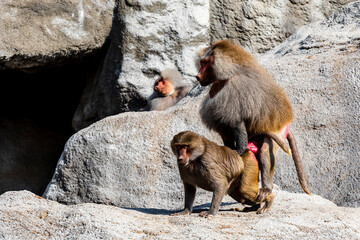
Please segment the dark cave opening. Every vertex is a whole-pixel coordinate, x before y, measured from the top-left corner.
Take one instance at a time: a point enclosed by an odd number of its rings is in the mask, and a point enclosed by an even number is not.
[[[0,71],[0,195],[6,191],[29,190],[36,194],[41,195],[52,178],[58,160],[68,139],[75,132],[72,126],[72,119],[78,105],[85,86],[93,77],[104,56],[104,49],[95,54],[62,66],[45,68],[32,73],[28,73],[16,70],[6,70]]]

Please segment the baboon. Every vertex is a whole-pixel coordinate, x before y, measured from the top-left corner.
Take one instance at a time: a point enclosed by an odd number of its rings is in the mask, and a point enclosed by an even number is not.
[[[208,95],[204,100],[200,109],[200,113],[202,120],[207,127],[218,132],[222,138],[225,146],[235,150],[241,155],[246,151],[249,139],[265,133],[269,133],[287,138],[292,147],[296,148],[295,140],[293,134],[287,129],[293,118],[293,113],[291,105],[284,91],[261,65],[256,60],[252,55],[239,46],[229,40],[221,40],[214,43],[210,46],[200,51],[199,56],[200,69],[196,77],[202,87],[212,84]],[[258,156],[261,174],[261,187],[258,194],[262,201],[266,196],[272,192],[273,184],[273,177],[275,166],[275,156],[278,150],[278,146],[269,137],[265,137],[260,151]],[[306,174],[301,174],[302,181],[300,181],[305,192],[310,193],[309,186]],[[293,157],[299,157],[297,150]]]
[[[259,189],[258,184],[258,178],[259,170],[257,161],[253,152],[258,148],[258,140],[252,142],[252,151],[248,150],[240,156],[236,151],[224,146],[220,146],[213,142],[191,131],[185,131],[174,136],[171,142],[171,147],[173,152],[177,157],[177,161],[180,175],[184,185],[185,197],[185,207],[183,211],[174,215],[190,214],[192,211],[193,204],[197,187],[213,192],[213,195],[209,211],[200,213],[200,216],[204,217],[217,214],[221,202],[225,194],[227,193],[238,202],[252,205],[261,204],[256,213],[262,213],[269,210],[273,202],[274,197],[272,193],[260,200],[257,195]],[[277,142],[283,141],[275,136],[274,136]],[[288,146],[284,143],[279,146]]]
[[[154,92],[150,101],[148,105],[145,110],[157,110],[159,111],[164,110],[174,105],[184,97],[189,91],[192,88],[186,84],[182,79],[181,73],[176,70],[170,69],[164,69],[161,73],[159,78],[155,81],[154,86]]]

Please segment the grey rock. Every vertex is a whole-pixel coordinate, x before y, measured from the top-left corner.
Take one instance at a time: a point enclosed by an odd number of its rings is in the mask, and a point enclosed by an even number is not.
[[[97,1],[85,0],[54,1],[48,0],[33,0],[25,1],[9,0],[0,2],[0,69],[12,69],[31,70],[35,68],[64,61],[91,53],[95,50],[101,48],[110,31],[112,24],[112,19],[115,0],[101,0]]]
[[[320,0],[316,1],[306,0],[274,1],[262,0],[264,1],[252,0],[243,1],[235,0],[226,0],[222,1],[216,0],[211,0],[211,40],[227,38],[231,38],[237,41],[254,54],[263,53],[276,46],[282,42],[300,27],[309,23],[324,19],[347,3],[354,1],[352,0],[336,1]]]
[[[180,70],[186,83],[193,84],[195,80],[194,76],[197,71],[193,60],[197,49],[209,43],[209,2],[204,0],[189,1],[162,1],[120,1],[116,12],[112,31],[110,35],[110,44],[107,56],[97,75],[85,90],[81,101],[73,119],[73,126],[75,130],[79,130],[107,116],[130,111],[137,111],[147,104],[146,98],[151,95],[153,83],[163,69],[169,68]]]
[[[271,212],[259,216],[253,212],[239,212],[232,209],[237,208],[243,209],[240,204],[236,204],[232,201],[225,200],[218,215],[214,218],[206,219],[199,217],[198,212],[208,209],[209,200],[205,201],[206,205],[197,206],[196,212],[189,216],[169,216],[174,212],[164,208],[159,209],[139,208],[121,208],[90,203],[66,206],[53,201],[43,199],[27,191],[9,192],[0,195],[0,239],[84,239],[266,239],[360,239],[360,234],[358,221],[360,214],[360,208],[350,208],[338,207],[331,202],[316,195],[309,196],[305,194],[289,193],[276,188],[274,192],[276,201]]]
[[[292,102],[295,118],[291,127],[297,139],[299,150],[308,173],[313,192],[318,194],[340,205],[358,207],[360,206],[360,154],[360,48],[360,1],[348,5],[325,20],[301,28],[282,44],[268,52],[259,59],[269,69],[278,81],[285,89]],[[275,181],[283,189],[294,191],[297,187],[297,180],[294,171],[293,164],[289,164],[290,159],[281,152],[275,173]]]

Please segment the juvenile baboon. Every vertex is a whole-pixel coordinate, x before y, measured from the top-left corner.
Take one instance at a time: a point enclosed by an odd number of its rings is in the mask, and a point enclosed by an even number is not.
[[[294,148],[296,147],[294,137],[292,133],[288,131],[288,127],[293,118],[293,113],[291,105],[284,91],[263,67],[258,63],[254,57],[239,46],[229,40],[224,40],[215,42],[210,46],[202,50],[199,55],[200,70],[196,77],[200,84],[203,86],[211,85],[209,93],[203,102],[200,111],[202,120],[207,127],[218,132],[222,138],[225,145],[235,150],[241,155],[245,152],[249,139],[261,134],[268,133],[291,139]],[[264,199],[267,195],[271,193],[273,186],[273,177],[275,166],[275,156],[279,147],[267,136],[263,141],[261,149],[258,156],[260,166],[262,187],[259,191],[259,198]],[[310,193],[309,186],[306,174],[301,174],[302,181],[300,181],[305,192]],[[294,157],[299,157],[296,150]],[[303,168],[300,164],[299,168]]]
[[[238,202],[252,205],[260,203],[260,207],[256,213],[262,213],[270,209],[274,197],[272,192],[263,199],[258,199],[258,176],[259,170],[257,161],[253,151],[247,150],[241,157],[236,151],[224,146],[220,146],[213,142],[191,131],[185,131],[174,136],[171,142],[171,147],[173,152],[177,157],[177,161],[180,175],[184,185],[185,195],[185,207],[183,211],[174,215],[186,214],[190,214],[192,211],[193,204],[197,187],[213,192],[213,195],[209,211],[200,213],[200,216],[205,217],[209,215],[216,215],[219,209],[220,204],[226,192]],[[253,149],[260,146],[257,145],[258,141],[253,141]],[[276,142],[281,140],[275,136]],[[287,146],[284,142],[281,146]]]
[[[176,70],[170,69],[166,69],[160,73],[160,77],[155,81],[154,86],[154,92],[152,96],[153,97],[149,102],[148,107],[147,105],[146,110],[157,110],[159,111],[164,110],[174,105],[184,97],[189,91],[192,88],[186,84],[183,80],[181,74]]]

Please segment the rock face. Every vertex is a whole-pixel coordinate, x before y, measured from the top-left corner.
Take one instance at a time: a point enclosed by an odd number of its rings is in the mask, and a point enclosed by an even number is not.
[[[110,36],[110,45],[108,53],[97,76],[84,92],[83,97],[73,119],[73,127],[77,130],[88,126],[92,123],[107,116],[129,111],[136,111],[147,105],[146,98],[152,94],[152,88],[155,78],[166,68],[178,69],[182,74],[185,81],[191,83],[195,80],[194,76],[197,70],[193,60],[197,49],[209,43],[209,2],[204,0],[192,1],[188,0],[184,1],[177,0],[171,2],[164,0],[154,2],[150,1],[138,1],[120,1],[117,10],[114,21],[113,30]]]
[[[70,206],[63,205],[56,202],[43,199],[27,191],[8,192],[0,196],[0,236],[5,239],[140,239],[269,239],[360,239],[360,234],[358,220],[360,213],[360,208],[355,209],[351,208],[338,207],[331,202],[316,195],[309,196],[305,194],[290,193],[275,189],[275,203],[271,211],[262,215],[258,215],[253,212],[243,212],[233,211],[233,208],[242,208],[241,204],[235,204],[231,201],[224,202],[218,215],[213,218],[205,219],[198,216],[198,212],[208,210],[208,205],[197,206],[195,213],[189,216],[169,216],[174,212],[163,208],[158,209],[140,208],[127,209],[90,203]]]
[[[101,0],[97,1],[85,0],[54,1],[46,0],[36,0],[22,1],[10,0],[0,2],[0,70],[5,69],[12,69],[31,70],[38,67],[61,62],[73,58],[82,56],[102,47],[111,29],[115,0]]]
[[[287,91],[293,105],[295,118],[292,127],[298,142],[301,156],[306,163],[313,191],[340,205],[358,207],[360,206],[360,161],[360,147],[359,143],[360,135],[360,25],[360,1],[347,6],[331,16],[327,20],[301,28],[282,44],[268,52],[261,57],[261,61]],[[287,163],[290,159],[280,154],[279,159],[285,159],[278,162],[275,177],[281,188],[294,191],[297,186],[296,176],[292,164]]]
[[[261,58],[262,62],[272,73],[288,94],[295,110],[295,118],[291,128],[297,138],[299,150],[311,184],[313,193],[319,194],[341,205],[358,207],[360,203],[359,195],[360,184],[359,167],[359,124],[359,48],[359,2],[349,5],[324,21],[302,28],[284,43]],[[53,179],[44,195],[46,198],[67,203],[96,202],[131,207],[141,207],[172,208],[178,206],[176,201],[182,197],[182,187],[169,143],[173,135],[183,130],[193,130],[213,140],[218,140],[218,135],[209,132],[201,123],[198,112],[202,96],[197,88],[191,94],[177,105],[164,112],[125,113],[104,119],[77,133],[68,142],[60,159]],[[280,153],[275,176],[275,182],[285,189],[300,190],[292,160]]]
[[[309,23],[324,19],[345,4],[354,0],[340,0],[336,1],[320,0],[315,1],[309,0],[291,0],[271,1],[265,0],[261,1],[257,0],[249,0],[245,1],[233,0],[217,1],[219,0],[211,0],[211,40],[229,38],[237,40],[242,45],[248,49],[254,54],[263,53],[276,46],[282,42],[300,27]]]

